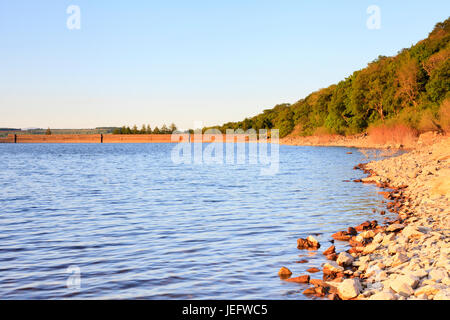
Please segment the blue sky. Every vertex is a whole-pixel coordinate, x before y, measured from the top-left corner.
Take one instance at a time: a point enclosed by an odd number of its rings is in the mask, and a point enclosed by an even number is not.
[[[364,67],[379,55],[392,55],[426,37],[436,23],[446,19],[450,12],[450,2],[442,0],[416,1],[374,1],[354,0],[332,1],[255,1],[173,1],[39,0],[0,0],[0,127],[22,127],[85,128],[149,123],[153,126],[173,122],[182,128],[191,128],[196,120],[210,125],[239,120],[282,102],[293,103],[311,92],[342,80],[356,70]],[[81,12],[81,30],[69,30],[66,26],[68,5],[79,5]],[[367,7],[376,4],[381,10],[381,30],[371,30],[366,27]]]

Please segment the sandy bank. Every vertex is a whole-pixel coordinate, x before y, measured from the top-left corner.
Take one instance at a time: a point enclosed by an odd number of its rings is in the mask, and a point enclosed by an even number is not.
[[[424,145],[428,145],[433,144],[441,140],[443,136],[433,132],[428,132],[412,139],[411,137],[405,138],[401,138],[401,137],[387,141],[379,142],[374,138],[366,134],[361,134],[349,136],[330,135],[314,136],[308,136],[304,137],[300,136],[293,136],[291,135],[284,138],[280,139],[280,144],[286,145],[307,146],[331,146],[348,147],[364,149],[368,148],[381,149],[408,149],[410,150],[419,148]]]

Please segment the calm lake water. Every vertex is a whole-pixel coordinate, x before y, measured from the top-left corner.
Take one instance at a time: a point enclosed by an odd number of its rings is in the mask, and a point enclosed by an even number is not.
[[[382,200],[374,186],[342,181],[362,177],[363,173],[352,168],[366,158],[356,150],[344,148],[280,146],[280,172],[273,176],[260,176],[260,165],[241,164],[199,165],[192,164],[174,165],[171,160],[172,144],[0,144],[0,299],[128,298],[151,299],[307,299],[301,293],[307,286],[281,281],[277,275],[280,266],[287,266],[296,275],[304,274],[312,266],[319,267],[325,260],[321,252],[330,245],[331,234],[369,219],[382,221],[382,216],[371,212],[373,208],[383,209]],[[317,253],[296,249],[296,239],[315,233],[322,246]],[[81,280],[80,288],[76,289],[77,269]],[[321,278],[322,274],[317,272],[312,278]],[[306,258],[308,263],[295,263]]]

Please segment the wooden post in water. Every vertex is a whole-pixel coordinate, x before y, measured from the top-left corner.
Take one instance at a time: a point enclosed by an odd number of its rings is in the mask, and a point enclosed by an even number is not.
[[[100,143],[103,143],[103,134],[100,134]]]
[[[14,143],[17,143],[17,134],[14,134]]]

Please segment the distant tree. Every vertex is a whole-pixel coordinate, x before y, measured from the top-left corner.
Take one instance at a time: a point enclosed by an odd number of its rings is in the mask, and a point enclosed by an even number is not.
[[[48,128],[45,133],[47,135],[51,135],[52,133],[49,127]]]
[[[139,133],[142,134],[146,134],[146,128],[145,124],[143,124]]]
[[[170,133],[175,133],[173,132],[177,131],[177,128],[175,124],[173,123],[171,124],[169,129]]]
[[[168,128],[164,123],[163,126],[161,128],[161,132],[162,134],[166,134],[170,133]]]
[[[131,134],[132,132],[132,131],[128,125],[125,130],[125,134]]]
[[[146,133],[148,134],[152,134],[152,130],[150,126],[150,124],[148,124],[146,128]]]
[[[160,134],[161,133],[159,128],[156,126],[153,130],[153,134]]]
[[[135,124],[132,128],[132,134],[137,134],[138,133],[138,129],[136,125]]]
[[[121,132],[121,128],[115,128],[112,133],[115,134],[120,134]]]

